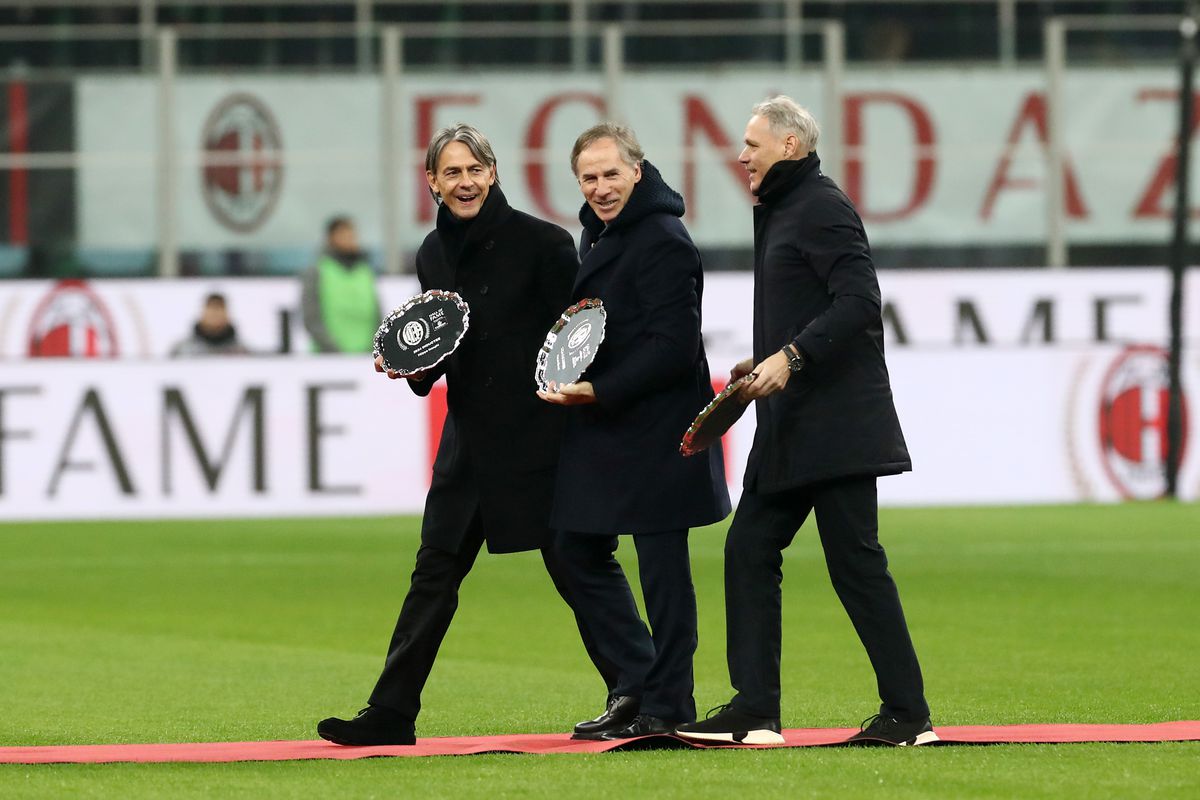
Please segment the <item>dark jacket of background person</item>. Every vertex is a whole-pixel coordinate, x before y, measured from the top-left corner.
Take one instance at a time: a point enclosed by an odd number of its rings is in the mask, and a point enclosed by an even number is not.
[[[696,527],[717,522],[731,511],[720,444],[690,459],[679,454],[680,440],[699,410],[714,397],[701,332],[702,269],[699,254],[680,219],[684,212],[683,199],[663,181],[656,168],[644,160],[643,175],[621,213],[606,227],[587,204],[582,209],[581,267],[574,288],[574,299],[600,298],[607,312],[605,340],[583,380],[591,381],[598,402],[570,408],[551,523],[561,530],[599,534],[647,533]]]
[[[477,492],[488,551],[498,553],[536,549],[551,544],[553,534],[547,523],[565,413],[537,398],[534,377],[537,355],[550,328],[569,304],[578,262],[571,236],[563,229],[511,208],[498,185],[492,187],[477,217],[463,224],[441,207],[435,230],[426,237],[417,254],[417,271],[422,289],[452,289],[461,295],[470,307],[469,329],[458,350],[423,380],[408,382],[417,395],[426,396],[439,375],[446,374],[448,413],[435,461],[433,479],[423,521],[423,544],[455,551],[471,520],[475,505],[469,500]]]
[[[171,357],[219,356],[228,355],[245,355],[250,352],[238,339],[235,327],[231,324],[219,331],[214,332],[206,331],[198,321],[194,326],[192,335],[176,343],[170,353]]]
[[[312,342],[312,351],[323,353],[352,352],[372,352],[373,337],[383,316],[377,294],[374,271],[361,253],[335,253],[327,250],[318,261],[302,275],[301,307],[303,322]]]
[[[803,159],[777,162],[763,179],[754,213],[754,362],[758,363],[792,341],[808,362],[799,373],[793,374],[783,390],[756,402],[757,428],[745,475],[745,488],[763,494],[839,477],[897,474],[912,468],[894,405],[885,361],[880,292],[863,224],[849,199],[821,170],[815,151]]]

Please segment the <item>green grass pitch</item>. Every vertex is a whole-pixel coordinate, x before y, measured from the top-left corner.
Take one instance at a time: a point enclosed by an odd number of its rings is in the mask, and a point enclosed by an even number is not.
[[[416,518],[0,525],[0,745],[311,739],[319,717],[355,713],[371,687],[405,589],[418,539]],[[1115,506],[884,510],[882,532],[923,664],[935,724],[1200,720],[1200,506],[1156,503]],[[17,797],[821,797],[1200,797],[1200,743],[1143,745],[1035,745],[887,750],[806,749],[762,752],[662,752],[195,765],[0,766],[0,797]],[[460,608],[425,693],[419,736],[563,731],[599,710],[604,692],[536,555],[482,556],[463,589]],[[878,705],[870,667],[828,583],[814,531],[807,526],[787,553],[785,565],[784,724],[789,727],[854,726]],[[702,709],[727,701],[721,572],[724,524],[692,533],[692,553],[700,610],[700,648],[696,657],[697,700]],[[631,575],[631,546],[619,552]]]

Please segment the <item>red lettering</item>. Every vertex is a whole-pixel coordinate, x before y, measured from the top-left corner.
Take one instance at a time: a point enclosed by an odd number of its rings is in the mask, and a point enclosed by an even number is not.
[[[561,215],[552,205],[546,177],[546,164],[548,159],[545,148],[549,123],[557,109],[566,103],[585,103],[591,105],[601,116],[606,113],[605,100],[600,96],[592,93],[570,92],[552,96],[540,105],[534,113],[525,136],[526,161],[524,168],[530,195],[540,214],[547,219],[570,225],[573,215]]]
[[[844,102],[845,140],[847,151],[845,163],[845,189],[865,221],[885,222],[903,219],[911,216],[928,201],[932,193],[936,172],[935,146],[936,134],[932,121],[925,109],[913,99],[896,93],[886,92],[873,92],[847,95]],[[868,207],[865,191],[865,165],[861,153],[865,138],[863,127],[863,109],[870,103],[887,103],[897,106],[906,114],[912,125],[917,155],[915,176],[911,191],[905,203],[897,208],[889,210],[873,210]]]
[[[1039,142],[1044,150],[1048,145],[1048,136],[1046,102],[1043,94],[1034,91],[1026,96],[1006,140],[1006,146],[988,187],[980,213],[980,218],[987,221],[992,216],[999,193],[1007,189],[1037,189],[1037,181],[1030,178],[1009,178],[1013,153],[1025,128],[1032,124]],[[1069,159],[1064,159],[1063,169],[1064,177],[1066,213],[1070,218],[1086,218],[1088,214]]]
[[[453,94],[449,95],[423,96],[416,97],[415,132],[415,143],[410,153],[415,153],[424,149],[432,138],[435,131],[436,112],[441,106],[452,105],[478,105],[480,101],[479,94]],[[417,220],[421,223],[433,222],[436,206],[431,200],[427,184],[425,167],[423,163],[413,165],[416,176],[415,186],[416,190],[415,205],[417,212]]]
[[[747,175],[736,155],[738,148],[730,137],[726,135],[706,102],[698,96],[688,94],[684,100],[684,142],[685,150],[683,184],[683,193],[689,219],[699,207],[696,201],[695,176],[697,159],[695,142],[699,134],[703,134],[714,148],[730,155],[721,161],[733,177],[735,182],[744,192],[747,198],[751,198]]]
[[[1164,203],[1165,195],[1174,187],[1177,169],[1177,154],[1178,136],[1172,140],[1173,150],[1162,158],[1149,183],[1135,206],[1133,214],[1135,218],[1170,218],[1173,214],[1174,204],[1168,207]],[[1139,92],[1136,99],[1139,103],[1151,100],[1159,100],[1177,102],[1179,91],[1167,89],[1147,89]],[[1200,121],[1200,92],[1194,98],[1191,122],[1192,138]],[[1193,218],[1200,217],[1200,211],[1193,207],[1190,212]]]

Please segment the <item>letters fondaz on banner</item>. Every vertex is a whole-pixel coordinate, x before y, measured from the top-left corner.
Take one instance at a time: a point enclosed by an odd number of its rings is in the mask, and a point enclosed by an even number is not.
[[[842,161],[823,165],[854,199],[876,244],[1039,244],[1045,240],[1047,116],[1042,69],[1009,70],[859,69],[845,75],[840,121]],[[318,239],[322,222],[333,212],[347,212],[358,220],[365,244],[378,248],[382,241],[380,84],[376,76],[186,76],[179,78],[175,101],[180,244],[186,249],[295,248]],[[397,134],[407,165],[402,171],[397,228],[408,251],[416,248],[434,219],[423,171],[424,147],[434,129],[465,120],[483,129],[495,144],[501,180],[512,205],[574,229],[581,198],[567,161],[575,135],[605,116],[602,79],[594,75],[460,72],[405,77]],[[1172,198],[1176,76],[1170,69],[1084,69],[1064,77],[1064,208],[1070,242],[1161,242],[1168,236]],[[737,157],[750,106],[770,93],[789,92],[825,121],[830,116],[819,72],[727,71],[640,72],[621,89],[626,109],[650,159],[685,197],[690,229],[701,247],[750,247],[750,199]],[[78,80],[78,145],[85,157],[78,179],[80,246],[87,248],[152,248],[154,232],[143,221],[155,219],[156,78],[103,76]]]

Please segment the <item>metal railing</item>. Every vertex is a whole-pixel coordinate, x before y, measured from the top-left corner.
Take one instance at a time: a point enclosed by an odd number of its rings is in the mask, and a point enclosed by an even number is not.
[[[334,37],[354,40],[354,64],[362,71],[373,70],[375,44],[387,25],[402,24],[408,37],[447,36],[455,38],[560,36],[569,41],[570,63],[577,70],[589,65],[589,41],[603,25],[618,22],[646,31],[680,23],[663,12],[689,8],[696,14],[715,9],[727,14],[727,18],[709,20],[716,25],[741,27],[759,22],[784,35],[786,62],[794,64],[803,59],[803,31],[826,21],[840,19],[854,9],[887,7],[896,13],[932,12],[928,18],[936,19],[939,11],[961,13],[963,9],[992,10],[995,61],[1006,67],[1017,63],[1020,20],[1039,22],[1048,14],[1105,5],[1099,0],[891,0],[750,0],[740,3],[716,0],[459,0],[450,3],[421,0],[108,0],[0,0],[0,10],[13,13],[51,10],[100,11],[129,18],[127,23],[72,22],[0,25],[0,42],[140,41],[140,66],[152,70],[156,31],[161,25],[173,25],[184,38],[196,35],[227,38],[283,40],[316,37]],[[317,21],[195,22],[185,19],[186,13],[200,9],[244,13],[250,10],[280,12],[310,10],[327,11],[334,19]],[[518,21],[494,18],[496,14],[534,8],[553,12],[555,19]],[[1169,13],[1185,12],[1185,0],[1154,0],[1145,6]],[[435,21],[423,19],[433,12],[457,17]],[[1160,30],[1132,24],[1123,29]],[[743,13],[728,13],[736,7]]]
[[[72,169],[88,163],[134,163],[154,169],[156,197],[155,239],[159,274],[169,277],[180,273],[179,240],[179,169],[192,166],[196,156],[177,152],[173,134],[177,112],[175,96],[181,42],[212,35],[204,26],[174,26],[153,29],[153,61],[158,79],[155,153],[0,153],[0,169]],[[373,26],[370,47],[378,50],[377,68],[381,83],[380,168],[380,210],[384,268],[390,273],[401,272],[405,226],[412,223],[413,166],[425,142],[411,142],[411,126],[402,124],[401,95],[410,68],[405,59],[406,43],[441,36],[436,25]],[[1068,36],[1072,31],[1121,30],[1174,31],[1180,26],[1180,16],[1103,16],[1059,17],[1045,25],[1046,146],[1044,150],[1046,220],[1045,263],[1055,268],[1067,265],[1069,253],[1065,208],[1063,118]],[[719,36],[724,33],[720,20],[685,23],[643,23],[633,26],[586,24],[587,46],[599,45],[602,92],[609,116],[621,118],[627,70],[625,43],[630,35]],[[843,82],[846,70],[845,27],[837,21],[808,24],[804,34],[820,40],[821,103],[824,109],[821,152],[824,167],[835,179],[848,154],[843,149],[842,114],[830,112],[843,107]],[[788,37],[794,33],[769,20],[759,20],[745,28],[746,35]],[[506,23],[511,29],[560,36],[565,24],[548,29],[542,24]],[[455,35],[484,37],[495,33],[493,26],[472,23],[462,25]],[[814,71],[797,50],[782,67],[793,74]],[[203,154],[205,165],[241,165],[238,154]],[[237,26],[222,30],[229,39],[259,31],[261,26]],[[329,158],[329,153],[308,154],[291,150],[287,159]],[[359,29],[341,22],[336,30],[349,34]]]

